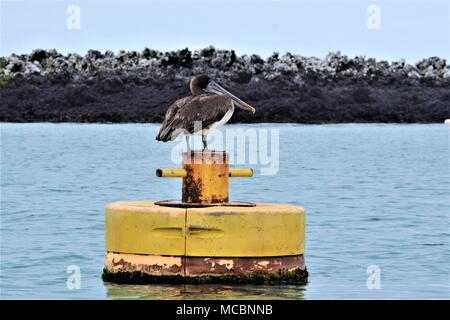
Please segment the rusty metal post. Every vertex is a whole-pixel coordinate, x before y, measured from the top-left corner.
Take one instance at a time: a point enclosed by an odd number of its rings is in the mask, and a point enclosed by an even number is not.
[[[227,203],[229,199],[228,195],[229,175],[228,153],[221,151],[217,152],[211,151],[205,152],[187,152],[183,153],[183,168],[186,172],[186,175],[183,179],[182,188],[182,202],[189,203]]]

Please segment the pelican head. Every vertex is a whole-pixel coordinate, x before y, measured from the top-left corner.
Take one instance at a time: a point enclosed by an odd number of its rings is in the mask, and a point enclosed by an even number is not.
[[[219,95],[225,95],[229,97],[233,102],[236,106],[246,111],[253,113],[256,111],[253,107],[232,94],[223,88],[208,76],[203,74],[192,77],[190,83],[190,89],[193,95],[198,95],[206,93],[211,93]]]

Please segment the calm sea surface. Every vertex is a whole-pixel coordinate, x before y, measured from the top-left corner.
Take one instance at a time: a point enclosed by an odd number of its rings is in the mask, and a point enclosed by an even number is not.
[[[217,299],[236,298],[259,299],[269,298],[294,299],[390,299],[449,298],[449,127],[444,125],[278,125],[267,124],[226,126],[232,128],[279,130],[279,169],[276,175],[260,175],[261,164],[251,164],[257,174],[251,179],[233,179],[230,188],[232,200],[288,203],[305,206],[307,214],[307,236],[306,261],[311,277],[306,286],[198,285],[162,285],[134,286],[103,283],[101,276],[104,254],[104,206],[111,201],[139,199],[180,199],[180,179],[157,179],[153,173],[157,167],[177,166],[171,160],[172,147],[178,143],[163,144],[153,141],[159,126],[140,124],[111,125],[103,124],[14,124],[2,123],[1,128],[1,272],[0,294],[2,299]],[[69,290],[66,285],[67,268],[72,265],[79,266],[81,273],[81,289]],[[369,289],[367,283],[369,266],[380,269],[380,289]]]

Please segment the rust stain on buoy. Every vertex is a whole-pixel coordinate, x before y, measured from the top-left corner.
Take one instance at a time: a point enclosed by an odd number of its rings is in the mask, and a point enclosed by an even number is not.
[[[183,168],[186,172],[186,176],[183,177],[182,190],[182,201],[188,203],[223,203],[228,202],[228,179],[229,175],[228,168],[228,155],[224,152],[188,152],[183,154]]]
[[[304,270],[305,266],[304,262],[303,255],[294,255],[296,256],[273,257],[227,257],[223,258],[211,257],[204,258],[200,257],[190,257],[185,260],[185,275],[194,276],[203,275],[205,272],[209,274],[229,274],[231,271],[233,274],[244,275],[255,272],[277,273],[280,270],[285,270],[290,271],[298,268]]]
[[[230,274],[239,275],[244,275],[255,272],[275,273],[281,270],[291,271],[298,268],[305,270],[303,255],[272,257],[193,257],[183,256],[177,257],[169,256],[147,255],[128,254],[108,252],[106,256],[105,267],[111,272],[117,271],[128,272],[138,271],[155,275],[169,275],[198,276],[207,274],[212,275]]]
[[[139,271],[156,275],[179,275],[183,273],[184,269],[182,257],[165,256],[143,255],[107,252],[105,263],[105,267],[112,272],[117,271]]]

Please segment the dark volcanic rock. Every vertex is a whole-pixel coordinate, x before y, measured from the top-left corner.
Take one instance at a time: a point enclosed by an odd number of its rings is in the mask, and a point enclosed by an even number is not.
[[[33,51],[30,57],[31,62],[32,61],[36,61],[40,62],[45,59],[47,58],[47,53],[46,51],[41,49],[36,49],[38,50]]]
[[[450,97],[450,69],[445,60],[435,57],[425,59],[412,66],[403,60],[391,63],[363,57],[349,58],[338,53],[331,53],[323,59],[302,57],[288,53],[282,56],[276,53],[265,60],[256,55],[238,57],[234,51],[220,50],[210,47],[194,52],[185,49],[174,52],[162,52],[146,48],[140,53],[135,51],[114,53],[91,50],[83,57],[77,54],[60,55],[56,50],[36,50],[29,55],[16,55],[0,58],[0,121],[26,122],[30,121],[77,122],[160,122],[172,102],[189,94],[188,80],[192,75],[202,73],[208,74],[237,95],[255,106],[257,110],[255,116],[237,110],[231,122],[286,122],[309,123],[370,122],[440,122],[449,117]]]

